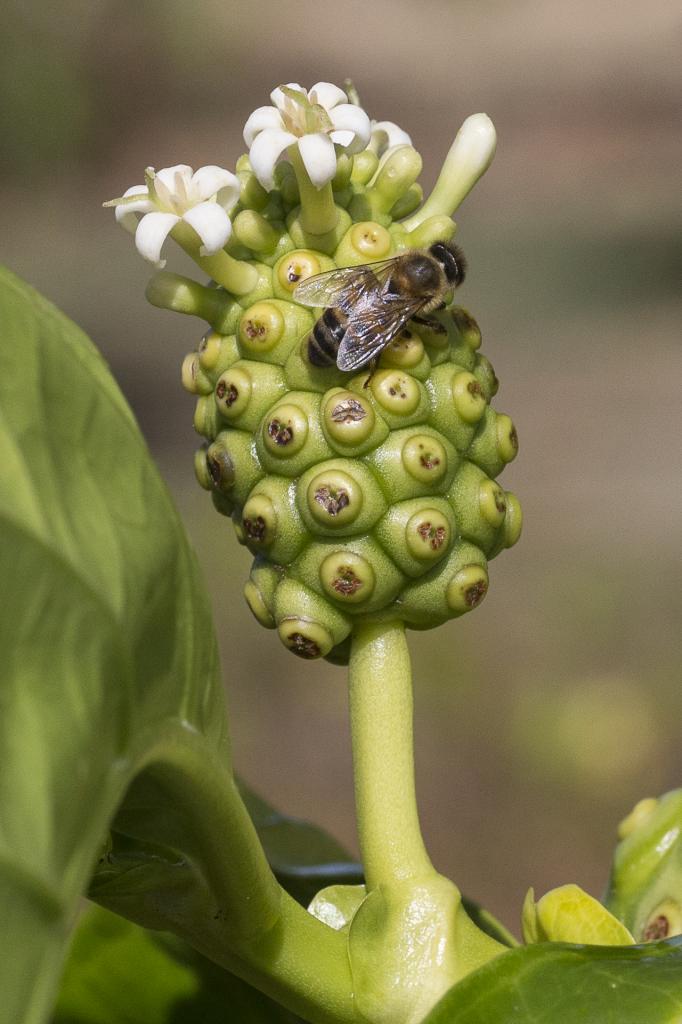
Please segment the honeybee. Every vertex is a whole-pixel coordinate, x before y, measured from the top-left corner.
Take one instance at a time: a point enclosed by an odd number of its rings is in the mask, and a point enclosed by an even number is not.
[[[428,323],[420,314],[428,314],[440,306],[447,292],[461,284],[465,277],[466,262],[461,249],[451,244],[438,242],[425,249],[413,250],[389,259],[369,264],[337,269],[307,278],[296,287],[292,297],[301,304],[311,307],[326,307],[307,339],[307,355],[310,363],[318,367],[328,367],[335,363],[341,371],[355,371],[376,359],[384,348],[399,334],[410,319]]]

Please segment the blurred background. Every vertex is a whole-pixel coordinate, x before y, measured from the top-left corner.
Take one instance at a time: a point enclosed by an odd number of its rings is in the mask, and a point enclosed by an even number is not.
[[[226,667],[236,764],[244,778],[284,812],[318,821],[356,852],[344,670],[296,660],[256,624],[240,598],[250,559],[193,479],[193,401],[179,386],[180,361],[203,334],[203,324],[146,306],[143,292],[150,270],[101,202],[142,181],[144,166],[217,163],[231,168],[244,149],[241,132],[248,115],[280,82],[354,79],[369,115],[399,122],[423,155],[427,191],[462,119],[481,109],[493,118],[500,138],[495,163],[456,216],[471,269],[461,299],[482,324],[485,352],[502,381],[495,407],[513,416],[521,439],[520,455],[501,480],[521,497],[526,519],[521,543],[492,564],[490,595],[474,614],[430,633],[412,634],[416,689],[417,776],[423,827],[435,864],[517,931],[523,893],[574,881],[598,896],[605,886],[617,823],[639,798],[682,785],[682,628],[682,349],[680,345],[680,53],[682,10],[668,0],[621,4],[430,0],[239,2],[161,0],[14,0],[5,11],[0,42],[0,161],[3,201],[2,259],[80,323],[104,353],[138,418],[186,523],[209,584]],[[169,269],[195,273],[169,246]]]

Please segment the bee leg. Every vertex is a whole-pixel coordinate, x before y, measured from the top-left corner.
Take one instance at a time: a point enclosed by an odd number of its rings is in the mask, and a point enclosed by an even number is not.
[[[442,324],[434,318],[430,317],[424,317],[416,315],[411,318],[413,322],[427,327],[433,330],[438,331],[442,330]],[[444,304],[441,304],[438,309],[444,308]]]
[[[378,356],[377,358],[372,359],[369,365],[369,373],[363,385],[363,389],[368,387],[374,374],[376,371],[378,363]]]

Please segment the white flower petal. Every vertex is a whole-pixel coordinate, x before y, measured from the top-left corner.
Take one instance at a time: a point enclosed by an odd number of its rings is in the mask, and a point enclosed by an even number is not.
[[[333,143],[329,136],[323,133],[307,134],[298,140],[299,151],[309,177],[316,188],[320,189],[335,176],[337,168],[336,155]]]
[[[338,143],[346,146],[351,153],[359,152],[366,147],[370,139],[371,126],[369,117],[362,108],[352,104],[343,103],[329,111],[329,116],[335,131],[354,132],[355,139],[350,142]]]
[[[412,145],[411,136],[392,121],[382,121],[380,122],[373,122],[371,126],[371,148],[380,154],[397,145]]]
[[[329,131],[329,136],[335,144],[345,148],[351,145],[355,139],[355,134],[351,131]]]
[[[308,93],[308,97],[311,103],[316,103],[322,105],[328,111],[339,104],[348,104],[348,98],[345,92],[334,84],[327,82],[317,82]]]
[[[116,221],[130,233],[135,234],[139,220],[134,214],[139,213],[145,214],[153,211],[155,207],[148,194],[147,187],[143,185],[138,185],[127,189],[122,198],[126,198],[139,195],[139,200],[115,206],[115,213]]]
[[[160,259],[161,248],[167,236],[180,218],[174,214],[157,211],[146,214],[138,224],[135,236],[135,243],[139,253],[146,259],[159,267],[163,267],[166,261]]]
[[[230,219],[225,210],[215,202],[205,202],[191,208],[183,215],[182,220],[190,225],[199,236],[203,244],[200,249],[200,256],[212,255],[221,250],[231,235],[232,227]]]
[[[492,121],[486,113],[479,113],[470,116],[464,121],[458,132],[447,159],[461,168],[461,173],[469,176],[474,183],[485,171],[492,161],[496,147],[496,131]]]
[[[271,191],[274,186],[274,167],[281,154],[288,146],[297,141],[293,134],[279,129],[265,129],[259,133],[250,147],[249,156],[251,166],[258,180],[267,191]]]
[[[229,209],[238,201],[240,193],[240,184],[238,178],[230,171],[214,165],[207,165],[197,170],[194,174],[191,181],[191,194],[196,202],[203,202],[216,196],[219,203],[224,209]]]
[[[175,165],[155,172],[154,179],[154,186],[160,205],[168,210],[175,210],[178,205],[184,205],[187,188],[192,177],[193,169],[187,165]]]
[[[279,86],[271,92],[270,96],[271,100],[276,107],[282,109],[287,100],[287,98]],[[285,83],[286,87],[306,95],[306,90],[297,83]]]
[[[172,209],[174,194],[172,189],[168,187],[165,181],[157,175],[155,175],[153,186],[156,202],[155,209],[162,209],[167,211]]]
[[[148,190],[146,185],[136,185],[132,186],[126,190],[121,198],[127,199],[133,196],[143,195],[148,198]]]
[[[276,107],[270,106],[263,106],[256,109],[248,118],[243,131],[244,140],[247,146],[251,146],[257,134],[261,131],[268,128],[283,129],[283,124],[280,112]]]
[[[240,198],[241,188],[239,181],[235,175],[235,183],[222,188],[216,193],[215,200],[228,214],[238,202]]]
[[[189,165],[174,165],[174,166],[163,168],[155,172],[155,181],[160,179],[167,188],[172,191],[174,189],[177,175],[188,180],[192,178],[193,170]]]
[[[138,217],[127,207],[118,207],[115,212],[116,220],[125,230],[132,234],[135,234],[138,226]]]

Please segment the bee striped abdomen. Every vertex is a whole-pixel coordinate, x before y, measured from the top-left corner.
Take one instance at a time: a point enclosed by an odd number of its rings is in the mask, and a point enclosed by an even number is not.
[[[307,340],[307,353],[309,362],[314,366],[327,367],[335,364],[339,347],[345,333],[347,324],[347,318],[343,312],[337,308],[328,307],[317,321]]]

